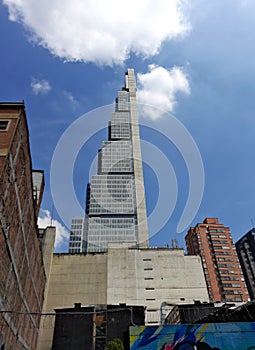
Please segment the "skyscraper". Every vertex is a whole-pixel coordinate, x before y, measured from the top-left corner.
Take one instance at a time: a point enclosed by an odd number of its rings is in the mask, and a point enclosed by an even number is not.
[[[187,247],[188,254],[200,255],[209,295],[210,301],[215,302],[235,302],[248,301],[249,297],[237,255],[235,247],[232,240],[232,236],[229,228],[219,223],[218,218],[206,218],[203,223],[199,223],[194,227],[190,228],[185,238]]]
[[[255,298],[255,228],[252,228],[252,229],[236,242],[236,249],[244,275],[244,276],[251,299],[254,300]]]
[[[85,220],[83,221],[76,218],[72,220],[71,231],[69,245],[69,252],[97,252],[106,251],[108,242],[128,242],[132,245],[140,247],[148,247],[148,234],[146,210],[140,142],[137,105],[136,98],[136,84],[134,70],[129,68],[125,76],[125,82],[124,86],[117,96],[115,110],[112,114],[109,126],[109,134],[108,141],[104,141],[102,147],[98,153],[98,170],[97,175],[92,176],[91,181],[87,188],[86,211]]]

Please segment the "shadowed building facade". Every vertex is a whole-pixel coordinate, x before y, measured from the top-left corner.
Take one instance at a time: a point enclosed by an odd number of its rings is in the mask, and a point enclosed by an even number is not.
[[[24,103],[0,103],[0,267],[0,332],[6,350],[20,349],[35,350],[39,331],[40,315],[43,303],[45,283],[45,273],[38,235],[37,219],[44,183],[43,171],[32,172],[28,128]]]
[[[255,300],[255,228],[252,228],[252,229],[236,242],[236,249],[244,275],[244,276],[247,286],[251,300]]]

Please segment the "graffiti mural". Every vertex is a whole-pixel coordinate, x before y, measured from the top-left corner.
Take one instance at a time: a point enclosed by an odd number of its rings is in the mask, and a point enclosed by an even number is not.
[[[138,350],[142,349],[151,350],[235,350],[255,350],[255,322],[241,322],[237,323],[213,323],[185,325],[147,326],[130,327],[130,350]]]

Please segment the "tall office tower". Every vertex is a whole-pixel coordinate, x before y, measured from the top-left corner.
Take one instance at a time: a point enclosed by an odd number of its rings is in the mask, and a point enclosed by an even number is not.
[[[22,349],[35,350],[39,331],[40,315],[43,303],[45,283],[45,273],[38,235],[37,219],[44,183],[43,171],[32,172],[28,130],[24,103],[0,103],[0,267],[0,338],[4,344],[4,349]]]
[[[255,300],[255,228],[253,228],[235,243],[236,247],[236,248],[239,259],[247,286],[248,290],[251,300]]]
[[[218,218],[206,218],[203,223],[199,223],[194,227],[190,228],[185,238],[187,247],[188,254],[193,255],[193,254],[201,256],[202,264],[205,277],[210,300],[212,302],[245,302],[249,300],[248,292],[246,287],[234,244],[233,245],[232,236],[229,228],[219,223]]]
[[[85,220],[79,232],[71,230],[69,245],[69,252],[79,252],[82,250],[88,252],[99,252],[106,251],[108,242],[129,242],[138,247],[148,247],[148,234],[142,165],[136,95],[136,84],[134,70],[129,68],[125,76],[125,86],[118,93],[115,110],[112,114],[109,126],[109,134],[108,141],[104,141],[102,147],[99,151],[98,156],[98,174],[92,177],[87,189],[86,212]],[[72,227],[74,227],[74,221],[72,221]],[[80,240],[81,235],[84,239]]]

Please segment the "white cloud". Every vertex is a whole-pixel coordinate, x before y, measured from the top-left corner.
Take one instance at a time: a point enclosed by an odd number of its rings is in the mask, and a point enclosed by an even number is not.
[[[8,7],[10,20],[22,23],[28,31],[33,41],[48,49],[51,53],[68,61],[75,61],[94,62],[101,65],[103,64],[112,65],[113,63],[122,64],[131,52],[147,57],[158,53],[163,42],[185,34],[189,31],[190,27],[184,15],[184,6],[191,0],[131,0],[125,2],[114,0],[71,0],[46,0],[42,1],[34,0],[3,0],[4,4]]]
[[[181,92],[186,94],[190,94],[190,89],[188,79],[182,67],[176,67],[176,66],[171,69],[167,69],[163,67],[152,64],[148,67],[150,71],[144,74],[138,73],[137,78],[138,85],[137,98],[138,102],[144,105],[142,109],[143,114],[153,119],[157,119],[163,116],[164,112],[172,112],[174,108],[176,101],[176,93]],[[153,106],[161,110],[154,110],[148,106]]]
[[[45,228],[48,226],[55,226],[56,228],[55,248],[56,249],[60,247],[68,238],[69,240],[69,233],[63,225],[58,221],[51,218],[51,215],[49,211],[47,210],[41,210],[41,216],[39,216],[38,221],[38,227],[41,228]]]
[[[50,83],[49,82],[45,80],[41,80],[34,78],[32,78],[31,85],[33,92],[37,95],[41,93],[42,94],[47,94],[51,89]]]
[[[79,105],[79,103],[75,98],[71,92],[65,91],[63,93],[64,96],[73,107],[75,107]]]

